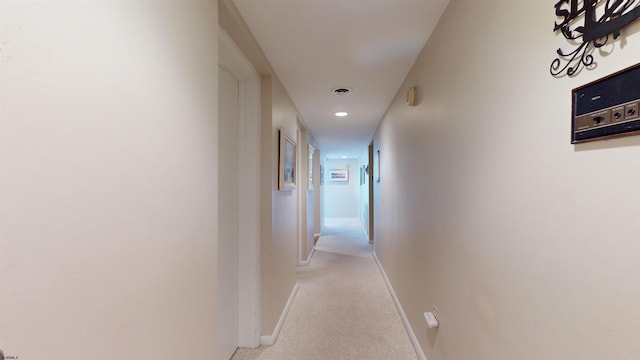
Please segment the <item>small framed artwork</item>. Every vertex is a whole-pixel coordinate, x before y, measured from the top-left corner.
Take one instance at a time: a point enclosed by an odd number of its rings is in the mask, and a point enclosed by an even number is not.
[[[282,127],[279,131],[279,153],[278,190],[282,191],[295,189],[296,185],[296,144],[295,140],[288,136]]]
[[[321,164],[320,167],[320,185],[324,185],[324,168]]]
[[[348,182],[349,180],[349,173],[347,169],[332,169],[331,171],[330,169],[329,177],[331,181],[344,182]]]
[[[365,167],[364,164],[361,168],[360,166],[360,185],[364,185],[365,183]]]
[[[314,154],[315,150],[313,146],[310,144],[308,146],[308,159],[309,157],[308,164],[308,190],[313,190],[315,189],[314,184],[313,172],[314,162]]]
[[[375,163],[376,169],[376,182],[380,182],[381,181],[381,177],[380,170],[381,169],[380,162],[380,158],[381,158],[380,154],[380,150],[378,150],[376,154],[376,159]]]

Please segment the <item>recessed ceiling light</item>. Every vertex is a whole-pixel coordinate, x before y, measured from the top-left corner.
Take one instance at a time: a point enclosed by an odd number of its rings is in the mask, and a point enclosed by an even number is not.
[[[342,159],[346,159],[349,157],[347,156],[341,156]]]
[[[336,111],[335,116],[340,117],[344,117],[348,116],[348,113],[346,112],[337,112]]]
[[[352,89],[347,87],[339,87],[332,89],[332,91],[335,95],[341,96],[350,94],[352,91]]]

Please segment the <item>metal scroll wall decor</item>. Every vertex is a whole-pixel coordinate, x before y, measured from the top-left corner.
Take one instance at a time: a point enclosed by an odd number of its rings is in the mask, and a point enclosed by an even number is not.
[[[560,31],[567,40],[578,45],[574,50],[564,51],[561,47],[557,51],[558,58],[554,59],[550,67],[550,73],[554,76],[560,76],[564,73],[572,77],[582,66],[587,67],[593,65],[594,61],[592,50],[606,45],[611,35],[616,40],[620,35],[620,30],[640,17],[640,1],[636,0],[560,0],[554,5],[556,14],[561,21],[555,23],[554,32]]]

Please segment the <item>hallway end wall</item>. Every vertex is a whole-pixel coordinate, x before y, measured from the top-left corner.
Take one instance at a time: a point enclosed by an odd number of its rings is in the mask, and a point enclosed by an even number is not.
[[[359,221],[359,183],[358,160],[348,159],[329,159],[325,161],[324,180],[325,217],[327,221],[336,220],[342,220]],[[348,181],[336,181],[331,179],[331,170],[346,170],[348,173]]]
[[[375,184],[375,249],[428,360],[640,359],[640,241],[640,187],[640,136],[570,145],[571,89],[637,63],[640,46],[640,23],[623,30],[622,39],[607,47],[608,57],[595,50],[597,68],[582,71],[574,78],[553,78],[548,70],[558,48],[571,49],[571,44],[552,31],[557,1],[474,1],[452,0],[439,24],[390,107],[374,138],[381,155],[381,181]],[[422,313],[434,310],[441,326],[437,329],[428,329]],[[414,85],[418,88],[417,106],[410,107],[405,104],[405,92]]]

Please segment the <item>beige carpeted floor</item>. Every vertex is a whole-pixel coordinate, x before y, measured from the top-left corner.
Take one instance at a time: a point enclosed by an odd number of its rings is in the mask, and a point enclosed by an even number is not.
[[[342,359],[391,360],[416,360],[417,356],[371,253],[372,249],[358,224],[338,224],[325,227],[316,247],[316,251],[309,266],[299,268],[298,275],[299,290],[275,345],[256,349],[239,349],[232,360],[338,360]]]

